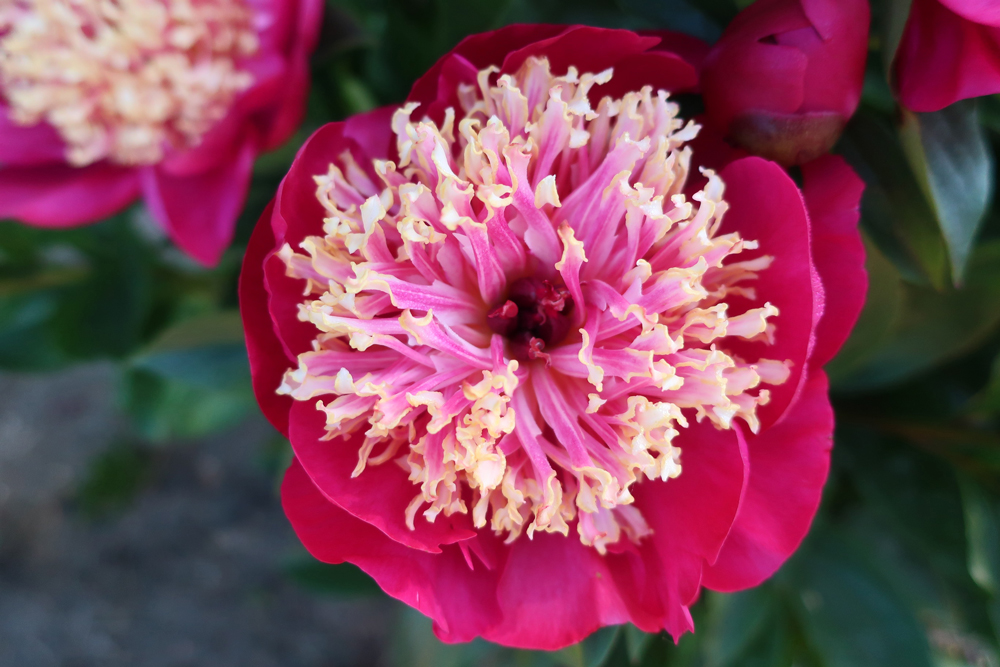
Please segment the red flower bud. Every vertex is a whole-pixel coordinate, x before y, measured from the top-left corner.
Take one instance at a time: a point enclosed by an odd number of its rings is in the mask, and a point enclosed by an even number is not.
[[[759,0],[735,17],[706,60],[701,81],[708,118],[729,140],[754,153],[788,164],[799,164],[813,159],[830,150],[859,102],[863,83],[870,13],[867,0]]]

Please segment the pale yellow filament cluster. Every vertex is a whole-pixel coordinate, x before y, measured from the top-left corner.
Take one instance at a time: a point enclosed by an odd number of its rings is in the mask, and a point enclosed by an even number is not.
[[[253,76],[239,65],[260,48],[251,11],[242,0],[0,0],[0,95],[14,123],[27,126],[46,121],[56,129],[66,145],[66,160],[79,167],[104,159],[127,165],[151,164],[161,160],[168,148],[183,149],[197,145],[202,137],[227,114],[235,98],[253,84]]]

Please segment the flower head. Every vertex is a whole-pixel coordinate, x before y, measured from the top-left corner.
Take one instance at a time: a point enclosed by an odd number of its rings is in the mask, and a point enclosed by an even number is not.
[[[379,181],[374,183],[349,153],[333,157],[327,173],[316,175],[317,195],[326,213],[321,234],[280,250],[291,277],[303,280],[308,297],[298,317],[317,326],[317,342],[286,375],[280,390],[325,412],[328,438],[364,433],[356,473],[402,455],[419,490],[407,510],[407,523],[468,512],[476,529],[488,526],[508,541],[539,530],[567,534],[574,519],[581,541],[603,552],[625,534],[638,541],[651,532],[629,491],[640,478],[667,480],[682,474],[681,451],[672,441],[692,418],[729,430],[738,418],[752,431],[758,430],[757,406],[769,400],[767,387],[787,380],[791,361],[740,357],[729,342],[773,338],[775,306],[744,307],[758,274],[773,260],[768,254],[738,261],[758,243],[719,229],[726,211],[723,182],[709,170],[706,185],[689,199],[684,194],[697,125],[681,121],[666,92],[646,87],[590,106],[590,90],[613,79],[613,72],[554,75],[546,58],[529,57],[515,73],[496,76],[496,67],[479,70],[476,85],[460,89],[461,109],[447,114],[443,124],[411,118],[420,105],[407,103],[391,118],[399,160],[374,162]]]
[[[181,246],[202,263],[213,264],[228,243],[245,196],[254,156],[283,142],[299,122],[308,84],[306,57],[316,41],[320,4],[317,0],[115,0],[0,0],[0,215],[43,226],[68,226],[100,220],[143,194],[154,217]]]
[[[66,142],[67,161],[78,167],[106,158],[121,164],[148,164],[160,161],[168,144],[181,149],[196,145],[203,135],[227,114],[233,99],[253,83],[252,74],[239,68],[239,61],[253,54],[259,46],[250,11],[241,0],[170,0],[164,3],[139,0],[72,2],[68,0],[5,0],[0,13],[0,86],[10,106],[10,119],[24,127],[47,121]]]
[[[516,646],[558,649],[602,625],[631,621],[647,631],[666,627],[676,636],[693,627],[687,610],[703,583],[726,591],[755,584],[773,572],[805,535],[826,473],[832,424],[820,365],[839,347],[860,306],[864,283],[856,221],[858,180],[834,157],[806,166],[807,196],[824,202],[823,249],[814,262],[809,221],[800,191],[781,169],[756,157],[719,165],[698,163],[699,125],[683,120],[669,95],[694,86],[693,65],[666,50],[673,38],[579,27],[517,26],[468,39],[417,83],[408,103],[325,126],[304,147],[255,233],[244,266],[240,293],[256,394],[268,418],[290,438],[296,457],[282,487],[285,509],[305,545],[324,561],[355,561],[392,594],[433,617],[438,634],[451,642],[481,637]],[[825,300],[821,284],[828,279],[841,289]]]

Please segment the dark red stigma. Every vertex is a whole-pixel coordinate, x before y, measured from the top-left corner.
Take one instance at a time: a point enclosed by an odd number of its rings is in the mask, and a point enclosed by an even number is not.
[[[510,354],[521,360],[542,358],[548,360],[548,356],[543,349],[559,344],[569,331],[574,305],[573,299],[564,285],[526,276],[515,281],[509,286],[507,299],[487,314],[487,323],[491,330],[506,337],[510,342]]]

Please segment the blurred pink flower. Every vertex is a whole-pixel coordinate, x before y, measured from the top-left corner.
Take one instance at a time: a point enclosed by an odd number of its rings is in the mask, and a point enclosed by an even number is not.
[[[705,60],[701,83],[708,118],[731,141],[754,153],[787,164],[800,164],[824,154],[833,146],[860,101],[867,53],[870,12],[867,0],[757,0],[732,21]]]
[[[865,297],[864,254],[856,226],[862,183],[839,158],[828,156],[804,166],[804,194],[780,167],[757,157],[706,164],[688,144],[723,142],[683,118],[667,93],[694,89],[697,69],[676,53],[694,45],[682,38],[584,27],[514,26],[466,39],[415,84],[409,102],[324,126],[304,145],[250,242],[241,279],[241,304],[256,394],[268,419],[290,439],[296,457],[283,481],[283,505],[302,542],[319,560],[356,563],[391,594],[433,618],[438,636],[449,642],[480,637],[512,646],[555,649],[578,641],[600,626],[630,621],[647,632],[665,628],[676,637],[694,628],[689,611],[703,584],[722,591],[746,588],[768,578],[799,545],[815,513],[828,469],[833,423],[823,366],[844,342]]]
[[[936,111],[959,100],[1000,92],[1000,3],[992,0],[913,0],[910,12],[895,60],[895,67],[900,100],[905,107],[918,112]]]
[[[246,197],[255,156],[286,141],[301,121],[309,84],[308,57],[315,45],[322,14],[322,0],[121,0],[115,2],[52,0],[7,0],[0,5],[0,218],[13,218],[36,226],[65,227],[95,222],[117,212],[142,195],[153,216],[181,248],[204,265],[215,264],[230,241]]]

